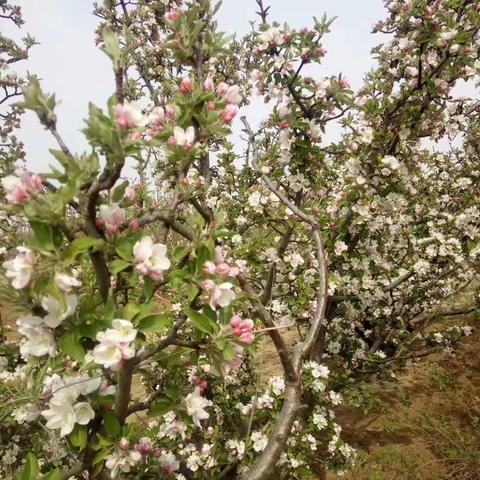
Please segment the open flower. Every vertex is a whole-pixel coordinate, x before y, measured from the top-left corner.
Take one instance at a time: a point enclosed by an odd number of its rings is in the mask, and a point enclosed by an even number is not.
[[[21,289],[26,287],[29,283],[32,276],[35,263],[35,256],[32,250],[25,247],[17,247],[18,254],[13,260],[5,261],[2,266],[6,269],[6,277],[11,279],[12,286],[16,289]]]
[[[230,104],[234,104],[236,105],[240,103],[242,99],[242,97],[240,94],[239,86],[237,85],[233,85],[228,87],[224,95],[223,96],[226,101]]]
[[[40,357],[46,355],[54,356],[56,352],[56,347],[52,330],[45,327],[43,318],[31,315],[27,315],[17,320],[18,331],[26,337],[22,342],[20,346],[20,351],[23,356],[33,356]]]
[[[81,425],[86,425],[95,417],[95,413],[89,402],[79,402],[74,405],[75,422]]]
[[[174,472],[178,470],[180,468],[180,464],[174,454],[170,452],[166,452],[161,454],[159,458],[159,462],[162,468],[165,472],[169,474]]]
[[[113,112],[115,121],[117,126],[125,129],[142,126],[145,124],[145,119],[140,108],[134,104],[130,103],[125,103],[123,104],[118,104],[113,107]]]
[[[124,360],[134,357],[135,350],[132,344],[136,337],[137,331],[129,321],[121,319],[115,319],[112,323],[112,328],[97,334],[96,338],[100,343],[93,349],[93,358],[96,363],[115,370],[119,368]]]
[[[108,233],[113,234],[117,233],[120,226],[125,221],[126,217],[125,211],[118,204],[114,203],[107,205],[101,205],[99,211],[99,222],[101,225],[105,225],[105,227]]]
[[[167,251],[167,247],[163,244],[159,243],[154,243],[150,236],[146,236],[136,243],[133,250],[137,270],[144,275],[148,276],[154,280],[158,280],[161,276],[162,272],[170,268],[171,263],[166,255]]]
[[[57,285],[62,291],[69,294],[71,290],[76,287],[79,287],[83,284],[73,276],[66,273],[60,272],[55,273],[55,281]]]
[[[22,203],[42,189],[42,180],[38,175],[19,169],[15,171],[16,175],[8,175],[1,180],[2,185],[6,193],[6,199],[8,203],[15,204]]]
[[[195,141],[195,130],[193,126],[190,126],[184,129],[176,125],[173,130],[173,135],[169,141],[175,145],[183,147],[186,149],[191,149]]]
[[[212,402],[201,396],[199,388],[195,388],[193,392],[187,395],[185,399],[185,403],[187,408],[187,413],[191,416],[193,421],[196,426],[201,427],[200,421],[209,418],[209,413],[205,409],[205,407],[211,406]]]
[[[63,437],[69,434],[73,431],[75,423],[75,412],[74,407],[69,403],[55,398],[55,397],[50,400],[48,410],[44,410],[40,413],[47,419],[46,427],[50,429],[60,429],[60,436]]]
[[[226,282],[223,283],[218,285],[214,284],[214,286],[208,290],[210,290],[210,297],[209,302],[210,306],[214,311],[218,307],[224,308],[230,304],[235,298],[235,294],[232,290],[233,284]]]
[[[49,295],[43,297],[41,302],[42,306],[48,313],[43,319],[43,321],[49,328],[56,328],[67,318],[71,316],[75,311],[78,301],[76,295],[68,294],[64,297],[65,304],[53,296]]]

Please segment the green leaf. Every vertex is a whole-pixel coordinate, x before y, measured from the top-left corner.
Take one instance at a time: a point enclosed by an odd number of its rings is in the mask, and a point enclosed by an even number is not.
[[[223,357],[227,363],[233,360],[235,356],[236,353],[234,347],[229,343],[227,343],[223,351]]]
[[[110,450],[108,449],[101,449],[96,453],[92,462],[93,467],[94,466],[99,463],[103,461],[109,453]]]
[[[150,416],[162,416],[169,412],[171,409],[172,411],[173,404],[171,400],[166,397],[158,400],[153,404],[149,410],[147,415]]]
[[[57,468],[56,469],[52,471],[47,473],[43,476],[43,480],[61,480],[61,470]]]
[[[109,437],[117,437],[121,432],[121,426],[119,421],[116,415],[112,412],[106,412],[103,416],[103,424],[106,432]]]
[[[20,477],[20,480],[37,480],[40,471],[38,461],[35,455],[31,452],[27,454],[24,468]]]
[[[104,242],[103,240],[87,236],[85,236],[74,240],[63,253],[62,257],[64,261],[70,264],[81,254],[85,253],[90,250],[93,251],[99,250],[103,246]]]
[[[138,329],[143,332],[156,332],[160,331],[171,324],[171,319],[170,315],[166,314],[160,314],[148,316],[140,320],[138,325]]]
[[[112,197],[112,201],[116,203],[118,203],[122,200],[125,193],[126,188],[128,187],[129,183],[126,179],[125,181],[121,182],[114,190]]]
[[[43,250],[51,251],[55,250],[53,239],[53,234],[52,227],[45,223],[34,221],[30,221],[30,225],[33,231],[39,247]]]
[[[74,429],[68,437],[72,445],[77,448],[81,451],[84,450],[87,445],[88,440],[87,427],[83,425],[76,424]]]
[[[131,266],[130,263],[124,260],[120,259],[115,259],[117,260],[112,261],[109,266],[109,271],[114,275],[126,269]]]
[[[138,303],[132,302],[130,302],[122,308],[121,317],[122,318],[127,320],[131,320],[141,311],[141,307]]]
[[[185,312],[196,328],[201,331],[210,335],[214,335],[217,331],[218,327],[215,322],[214,322],[206,315],[190,308],[186,308]]]
[[[127,261],[131,260],[133,257],[133,247],[131,243],[129,242],[123,242],[117,246],[116,250],[115,250],[118,255],[123,259]]]
[[[59,340],[59,345],[62,353],[70,357],[79,362],[83,361],[86,352],[80,342],[80,335],[78,331],[72,331],[64,333]]]
[[[120,58],[121,54],[119,37],[117,33],[108,28],[104,28],[102,34],[104,42],[103,50],[109,57],[112,61],[113,67],[118,70],[120,63]]]

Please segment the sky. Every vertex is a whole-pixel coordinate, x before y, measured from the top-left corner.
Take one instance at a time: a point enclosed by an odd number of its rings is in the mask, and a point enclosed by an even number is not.
[[[54,92],[60,104],[57,108],[58,129],[71,150],[80,153],[88,148],[81,131],[90,101],[104,109],[108,97],[113,93],[114,84],[109,60],[94,44],[94,32],[98,19],[92,15],[93,2],[88,0],[17,0],[13,3],[22,6],[25,23],[21,33],[30,32],[40,44],[33,48],[27,63],[29,71],[38,75],[42,80],[42,86],[45,91]],[[385,15],[382,0],[271,0],[270,19],[288,23],[293,28],[312,25],[312,16],[320,17],[325,11],[328,16],[338,16],[324,42],[328,52],[321,69],[321,75],[343,74],[354,88],[359,87],[364,74],[374,65],[369,52],[381,39],[371,34],[371,26]],[[26,113],[19,135],[26,147],[28,168],[34,171],[44,172],[53,160],[47,149],[56,147],[51,137],[39,124],[35,114]],[[219,22],[222,30],[240,35],[252,29],[248,21],[255,18],[256,0],[224,0],[218,15]],[[255,101],[241,113],[258,119],[265,110],[259,101]],[[18,36],[19,32],[11,28],[5,34]],[[234,130],[239,131],[238,124]]]

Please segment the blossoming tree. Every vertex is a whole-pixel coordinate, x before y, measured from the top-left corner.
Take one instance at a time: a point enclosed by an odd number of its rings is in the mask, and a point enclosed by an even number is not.
[[[326,55],[325,39],[333,20],[316,18],[312,28],[295,29],[269,20],[269,8],[258,0],[259,22],[244,39],[232,39],[219,32],[215,17],[218,7],[209,0],[106,1],[94,11],[100,19],[96,42],[111,60],[116,88],[105,109],[91,105],[84,132],[91,149],[83,154],[72,153],[57,131],[54,95],[43,92],[37,78],[24,85],[21,108],[33,110],[59,148],[50,150],[57,163],[48,173],[10,172],[2,179],[5,212],[29,225],[27,236],[6,251],[0,283],[2,303],[17,313],[16,335],[3,345],[1,407],[4,474],[23,480],[85,478],[267,479],[274,475],[287,479],[322,478],[328,468],[343,470],[354,460],[354,450],[342,440],[334,407],[355,397],[356,383],[365,372],[378,372],[440,346],[449,346],[472,328],[461,324],[438,332],[428,328],[438,305],[473,280],[479,266],[478,124],[480,101],[455,94],[457,83],[477,81],[479,72],[480,6],[473,0],[387,0],[388,17],[374,28],[390,37],[374,50],[378,66],[367,74],[360,90],[353,93],[345,77],[305,74]],[[259,125],[252,125],[240,112],[256,94],[271,105],[271,114]],[[283,373],[267,379],[258,379],[264,363],[279,363]],[[327,142],[324,134],[334,124],[342,132],[338,140]],[[264,356],[265,340],[273,342],[278,359]],[[233,141],[231,126],[236,116],[244,132]],[[446,139],[454,143],[440,150],[438,142]],[[5,443],[5,435],[14,436],[13,445]],[[128,182],[133,170],[139,181]]]

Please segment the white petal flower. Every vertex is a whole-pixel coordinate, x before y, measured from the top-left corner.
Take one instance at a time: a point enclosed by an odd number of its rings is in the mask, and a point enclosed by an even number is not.
[[[95,413],[89,402],[79,402],[74,405],[75,419],[76,423],[82,425],[86,425],[95,417]]]
[[[41,414],[47,419],[46,427],[50,429],[60,429],[60,436],[62,437],[67,435],[72,432],[75,424],[75,414],[73,406],[69,402],[58,401],[53,398],[49,403],[49,409],[41,412]]]
[[[56,283],[61,290],[66,293],[69,293],[72,289],[76,287],[81,287],[82,283],[74,277],[65,273],[57,272],[55,275],[55,279]]]
[[[78,301],[76,295],[68,294],[64,296],[65,305],[58,299],[51,295],[44,296],[41,301],[42,307],[49,313],[43,319],[44,323],[51,328],[57,328],[64,320],[72,315],[76,309]]]
[[[191,416],[193,421],[196,426],[201,427],[200,421],[209,418],[209,414],[206,412],[205,407],[211,406],[212,402],[201,396],[199,388],[195,388],[193,392],[187,395],[185,399],[185,403],[187,408],[187,413]]]
[[[164,244],[158,243],[154,243],[150,236],[146,236],[136,243],[133,250],[136,265],[136,268],[142,275],[149,276],[154,280],[158,280],[163,272],[170,268],[171,263],[167,256],[167,248]]]
[[[6,269],[6,277],[11,279],[13,288],[20,289],[25,288],[29,283],[31,279],[35,262],[35,256],[32,250],[25,247],[17,247],[18,254],[13,260],[5,261],[2,266]]]

